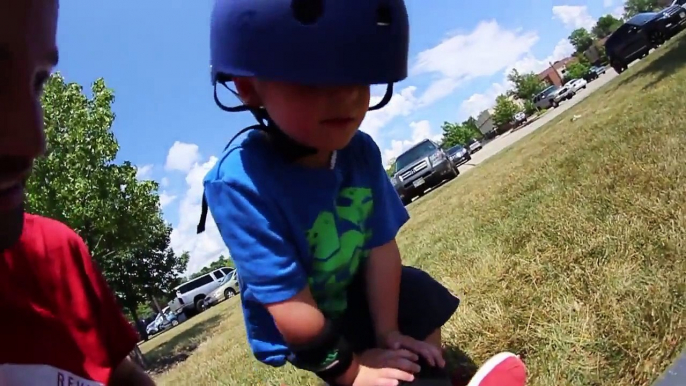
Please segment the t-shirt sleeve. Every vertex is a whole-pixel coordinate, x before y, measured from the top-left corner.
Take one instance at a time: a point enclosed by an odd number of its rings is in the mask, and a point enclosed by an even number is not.
[[[89,291],[90,296],[85,297],[93,304],[89,305],[98,323],[97,328],[104,347],[105,354],[112,369],[116,369],[135,347],[139,339],[138,334],[124,316],[121,308],[101,273],[94,263],[86,245],[79,237],[75,236],[71,243],[72,254],[81,259],[85,274],[93,291]]]
[[[286,219],[273,201],[266,196],[272,192],[261,192],[254,186],[236,181],[213,180],[205,183],[205,194],[210,212],[229,251],[239,273],[241,282],[246,288],[245,294],[249,294],[262,304],[276,303],[290,299],[307,286],[307,275],[297,256],[296,246],[288,238]]]
[[[368,135],[364,135],[365,158],[369,160],[369,168],[371,169],[372,181],[373,211],[369,221],[369,226],[372,231],[371,237],[367,243],[367,248],[375,248],[383,245],[393,240],[402,226],[409,220],[409,215],[387,174],[384,168],[380,151],[377,145]]]

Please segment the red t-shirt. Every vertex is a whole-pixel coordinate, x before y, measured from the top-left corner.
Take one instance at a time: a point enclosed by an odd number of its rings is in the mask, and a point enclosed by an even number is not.
[[[95,267],[85,244],[77,234],[62,223],[42,217],[25,214],[23,233],[18,243],[9,249],[0,252],[0,382],[2,386],[33,386],[44,385],[67,386],[90,386],[107,384],[113,369],[117,367],[134,348],[138,340],[136,332],[123,316],[115,299],[102,276]]]

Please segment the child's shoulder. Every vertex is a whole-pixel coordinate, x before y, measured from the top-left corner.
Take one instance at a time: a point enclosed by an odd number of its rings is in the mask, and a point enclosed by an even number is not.
[[[273,167],[278,167],[278,163],[270,162],[270,158],[274,157],[268,150],[262,138],[259,137],[259,133],[249,133],[245,138],[230,145],[220,156],[215,164],[209,171],[203,180],[206,182],[222,181],[227,182],[248,182],[264,174],[263,171],[268,168],[268,164],[273,164]]]

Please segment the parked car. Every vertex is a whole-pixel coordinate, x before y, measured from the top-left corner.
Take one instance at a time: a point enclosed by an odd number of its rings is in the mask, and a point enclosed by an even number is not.
[[[456,145],[447,150],[447,154],[450,159],[456,167],[465,163],[471,160],[471,155],[467,149],[460,145]]]
[[[172,312],[169,306],[164,308],[146,328],[147,335],[154,335],[169,328],[177,326],[179,323],[179,321],[176,314]]]
[[[205,304],[204,300],[207,295],[219,287],[221,282],[224,277],[234,271],[234,268],[224,267],[200,276],[178,286],[174,289],[176,293],[177,297],[169,303],[172,312],[176,314],[185,313],[188,317],[205,309]]]
[[[589,69],[589,71],[587,75],[586,74],[585,81],[590,82],[598,78],[598,77],[606,72],[606,70],[604,66],[594,66]]]
[[[553,107],[557,107],[563,101],[571,99],[576,93],[572,87],[571,82],[569,82],[562,86],[555,94],[553,98]]]
[[[577,93],[581,90],[587,88],[587,84],[588,82],[584,79],[575,79],[568,82],[570,86],[571,90]]]
[[[526,122],[527,121],[527,117],[525,112],[522,111],[515,114],[514,119],[515,125],[518,126]]]
[[[473,139],[468,140],[465,146],[468,150],[470,154],[477,152],[482,149],[482,145],[481,142],[476,139],[472,138]]]
[[[627,69],[629,64],[648,55],[650,50],[664,43],[665,37],[664,24],[660,13],[650,12],[638,14],[629,19],[609,36],[605,43],[606,53],[610,61],[610,65],[614,68],[617,73],[621,73]]]
[[[679,5],[673,5],[664,9],[659,12],[661,25],[664,32],[664,39],[669,39],[685,28],[686,24],[686,8]]]
[[[205,299],[205,306],[208,308],[219,303],[220,301],[231,298],[235,296],[240,293],[240,284],[236,269],[234,271],[224,277],[220,283],[220,286],[208,295]]]
[[[559,87],[555,85],[551,85],[535,96],[533,100],[535,106],[541,109],[547,109],[554,106],[554,97],[556,93],[559,89]]]
[[[437,186],[445,180],[455,178],[460,173],[449,159],[446,153],[434,142],[426,138],[397,157],[395,162],[392,167],[393,173],[391,180],[398,194],[405,205],[409,204],[414,197],[423,195],[427,189]]]

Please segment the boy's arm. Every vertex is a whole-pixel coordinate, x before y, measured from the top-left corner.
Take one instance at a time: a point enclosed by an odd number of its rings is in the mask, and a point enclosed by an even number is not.
[[[268,198],[272,191],[267,187],[234,181],[213,181],[205,183],[205,193],[210,211],[229,250],[246,291],[267,309],[288,346],[292,348],[306,346],[314,341],[323,334],[326,324],[325,317],[318,308],[309,288],[306,274],[298,258],[298,253],[288,236],[287,221],[283,217],[278,207]],[[353,384],[359,367],[353,358],[353,363],[339,379],[340,384]]]
[[[372,235],[365,246],[371,250],[366,269],[367,294],[378,343],[383,344],[388,333],[398,331],[398,308],[400,285],[400,278],[402,266],[400,254],[395,239],[399,229],[409,220],[409,215],[393,186],[383,166],[381,154],[378,147],[368,135],[364,134],[365,146],[364,158],[368,160],[368,172],[372,177],[373,210],[367,226],[371,229]]]
[[[368,300],[377,338],[377,342],[384,342],[386,337],[392,332],[398,331],[398,313],[401,270],[402,266],[400,255],[395,239],[371,250],[365,273],[366,277]]]

